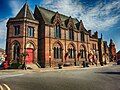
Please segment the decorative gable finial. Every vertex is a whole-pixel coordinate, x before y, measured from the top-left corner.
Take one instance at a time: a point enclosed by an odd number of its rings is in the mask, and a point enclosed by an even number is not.
[[[52,18],[51,21],[53,24],[61,24],[61,20],[60,15],[58,12],[58,10]]]
[[[103,37],[102,32],[101,34],[101,40]]]
[[[80,23],[79,30],[84,30],[85,28],[82,20],[80,20]]]

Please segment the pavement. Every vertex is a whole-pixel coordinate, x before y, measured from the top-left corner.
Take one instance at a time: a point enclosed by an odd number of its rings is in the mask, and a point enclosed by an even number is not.
[[[97,65],[99,66],[92,65],[89,67],[73,66],[63,67],[62,68],[62,69],[57,68],[59,67],[44,68],[32,69],[23,70],[21,69],[12,69],[0,70],[0,75],[4,75],[13,74],[23,74],[24,72],[24,74],[28,73],[37,72],[44,72],[57,71],[71,70],[82,70],[87,69],[100,68],[111,66],[116,64],[114,63],[110,63],[108,64],[103,66]]]

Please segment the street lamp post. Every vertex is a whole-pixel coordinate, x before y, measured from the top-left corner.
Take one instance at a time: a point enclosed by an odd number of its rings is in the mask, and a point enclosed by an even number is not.
[[[51,68],[51,56],[49,56],[49,64]]]

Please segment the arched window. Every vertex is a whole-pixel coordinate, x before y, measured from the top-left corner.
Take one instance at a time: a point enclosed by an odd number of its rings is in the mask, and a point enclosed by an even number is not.
[[[13,59],[14,60],[16,60],[14,61],[18,63],[19,62],[20,52],[20,46],[18,42],[16,42],[13,46],[13,57],[12,55]]]
[[[55,37],[57,38],[61,38],[61,32],[60,25],[56,25],[55,28]]]
[[[57,59],[61,59],[62,57],[62,48],[57,42],[54,46],[54,58]]]
[[[72,58],[70,59],[75,58],[75,47],[74,49],[73,45],[69,45],[68,51],[69,55],[69,58]]]
[[[29,26],[28,29],[28,37],[34,37],[34,27]]]
[[[16,26],[14,26],[14,35],[19,35],[20,33],[20,26],[18,25]]]
[[[80,49],[80,54],[81,58],[85,58],[86,56],[86,51],[84,47],[82,45]]]
[[[74,40],[74,32],[72,28],[70,29],[69,30],[69,38],[70,40]]]

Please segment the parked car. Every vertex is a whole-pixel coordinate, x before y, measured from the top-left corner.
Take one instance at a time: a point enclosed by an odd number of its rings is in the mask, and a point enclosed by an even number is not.
[[[120,65],[120,59],[117,60],[117,65]]]

